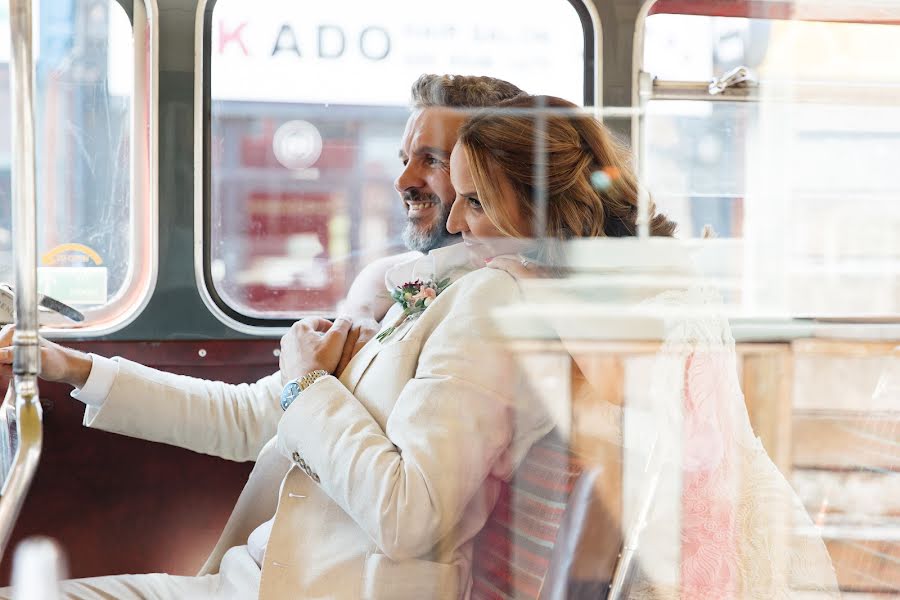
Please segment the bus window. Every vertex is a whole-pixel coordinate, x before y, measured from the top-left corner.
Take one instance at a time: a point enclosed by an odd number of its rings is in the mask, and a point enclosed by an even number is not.
[[[640,81],[644,112],[640,135],[641,172],[659,208],[679,223],[681,237],[701,237],[704,231],[734,242],[745,309],[753,316],[797,317],[876,318],[900,314],[900,296],[895,269],[900,250],[900,209],[894,163],[900,151],[900,109],[895,100],[900,81],[900,27],[892,24],[838,22],[653,14],[646,17]],[[709,82],[740,66],[748,67],[752,81],[716,94],[709,90]]]
[[[410,85],[421,73],[451,73],[492,76],[509,80],[525,90],[559,95],[581,104],[585,96],[585,27],[574,7],[564,0],[531,1],[526,11],[521,2],[509,0],[482,2],[475,0],[432,5],[426,11],[410,0],[385,4],[348,0],[300,5],[283,0],[265,0],[249,4],[236,0],[219,0],[207,13],[210,116],[208,137],[207,212],[204,232],[206,285],[219,310],[238,322],[273,325],[272,319],[292,319],[311,314],[332,314],[359,270],[374,259],[404,250],[400,238],[404,215],[393,182],[402,166],[397,154],[407,115]]]
[[[35,15],[35,73],[39,288],[46,294],[80,309],[87,317],[77,335],[118,329],[135,314],[149,293],[153,258],[150,251],[155,219],[151,210],[149,168],[148,103],[142,98],[135,104],[135,68],[145,73],[149,48],[143,41],[147,22],[143,5],[134,7],[130,16],[117,0],[94,2],[69,0],[45,5]],[[10,175],[11,114],[8,3],[0,5],[0,154],[0,280],[12,283],[11,200]],[[48,315],[50,326],[67,327],[75,324]],[[135,46],[142,48],[135,61]]]

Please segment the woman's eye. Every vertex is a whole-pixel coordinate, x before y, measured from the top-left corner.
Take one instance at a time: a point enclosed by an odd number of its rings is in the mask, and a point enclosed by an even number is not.
[[[482,204],[477,198],[469,197],[466,200],[471,208],[478,210],[482,210]]]

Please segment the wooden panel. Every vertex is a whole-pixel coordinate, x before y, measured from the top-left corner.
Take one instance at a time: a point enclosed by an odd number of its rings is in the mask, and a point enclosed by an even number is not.
[[[741,382],[750,421],[755,434],[759,437],[772,460],[783,474],[788,475],[791,469],[791,422],[792,404],[791,399],[793,372],[792,359],[788,345],[780,346],[767,345],[765,351],[745,352],[741,354]]]
[[[795,470],[792,476],[792,485],[811,515],[814,519],[830,523],[836,518],[853,520],[859,523],[869,523],[878,521],[889,516],[900,517],[900,473],[840,472],[817,470]]]
[[[177,367],[208,368],[224,366],[235,368],[246,366],[269,366],[269,374],[278,370],[278,358],[275,351],[280,348],[280,339],[222,340],[186,340],[155,342],[128,342],[120,341],[76,342],[63,344],[83,351],[111,357],[117,356],[159,368],[170,366]]]
[[[837,357],[875,357],[895,355],[900,345],[897,341],[875,342],[852,341],[819,339],[803,339],[792,342],[793,352],[797,355],[817,355]]]
[[[900,593],[900,541],[836,540],[826,540],[826,545],[837,573],[839,586],[845,591]]]
[[[896,600],[900,599],[900,592],[893,593],[889,592],[882,593],[846,592],[841,593],[842,600]],[[791,594],[791,600],[823,600],[820,592],[798,591]]]
[[[169,446],[165,446],[82,427],[83,405],[70,397],[68,385],[40,383],[44,417],[44,446],[40,463],[0,569],[0,585],[8,584],[12,550],[23,537],[45,535],[58,539],[67,555],[72,578],[122,573],[163,572],[188,575],[195,574],[211,550],[253,465],[249,463],[235,463]],[[110,355],[118,354],[183,374],[235,383],[255,380],[277,369],[277,360],[272,353],[278,340],[236,340],[232,341],[170,341],[159,343],[97,342],[68,344],[84,350]],[[203,358],[199,350],[207,350]]]
[[[874,393],[880,378],[900,368],[900,355],[892,354],[896,343],[868,343],[818,340],[805,340],[792,343],[795,359],[794,407],[798,410],[888,411],[898,410],[897,399]]]
[[[875,395],[876,387],[881,377],[886,374],[891,366],[891,359],[887,357],[831,357],[817,356],[813,357],[798,355],[795,361],[796,376],[794,394],[794,407],[799,410],[836,410],[851,411],[896,410],[896,398],[892,401]]]
[[[876,469],[900,470],[900,416],[876,415],[869,417],[859,417],[835,415],[797,414],[794,418],[793,462],[796,468],[820,467],[842,469],[862,467]]]
[[[595,580],[598,573],[612,573],[621,547],[622,483],[621,442],[622,420],[621,407],[624,395],[624,372],[622,359],[615,356],[591,353],[574,355],[572,373],[573,451],[585,460],[586,469],[601,468],[600,474],[595,482],[591,505],[586,508],[585,527],[572,569],[572,576],[578,580]]]

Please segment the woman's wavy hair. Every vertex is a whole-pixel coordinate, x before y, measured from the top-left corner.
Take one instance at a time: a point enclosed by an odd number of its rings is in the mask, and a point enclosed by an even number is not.
[[[466,154],[474,182],[486,215],[503,234],[514,237],[529,237],[533,232],[517,231],[507,203],[498,201],[502,194],[498,181],[505,177],[518,197],[525,223],[537,223],[536,192],[539,177],[543,179],[546,192],[546,214],[544,234],[547,240],[565,240],[578,237],[620,237],[637,235],[638,181],[630,167],[625,147],[618,143],[597,119],[580,113],[577,105],[557,97],[522,95],[475,114],[460,130],[459,142]],[[661,214],[655,214],[655,206],[650,204],[650,234],[654,236],[672,236],[677,225]],[[537,152],[542,149],[545,157],[542,167],[538,169]],[[609,178],[608,186],[596,185],[597,178]],[[557,254],[548,246],[541,254]],[[551,260],[559,256],[544,256]]]

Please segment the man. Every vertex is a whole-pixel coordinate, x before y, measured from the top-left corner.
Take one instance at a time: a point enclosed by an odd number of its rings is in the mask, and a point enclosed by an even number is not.
[[[485,77],[423,75],[414,84],[412,90],[412,113],[406,124],[399,153],[404,168],[394,183],[407,214],[407,223],[402,236],[405,244],[412,252],[377,260],[363,269],[350,288],[345,311],[352,315],[366,315],[380,321],[391,301],[384,293],[384,274],[391,267],[433,250],[459,241],[460,235],[449,233],[446,225],[455,194],[449,178],[449,160],[459,127],[466,119],[467,114],[454,109],[468,109],[491,106],[524,92],[506,81]]]
[[[429,504],[429,491],[457,480],[422,480],[415,465],[436,464],[448,455],[448,443],[485,438],[485,448],[470,441],[471,464],[461,461],[483,481],[491,462],[508,444],[504,412],[479,399],[502,368],[484,370],[488,380],[455,384],[448,376],[426,378],[420,391],[405,389],[416,373],[426,334],[402,339],[412,328],[454,329],[452,339],[466,340],[459,328],[472,328],[476,322],[471,314],[439,322],[454,305],[451,298],[390,340],[391,344],[367,346],[340,378],[318,376],[319,381],[303,381],[306,374],[339,372],[364,344],[364,331],[348,338],[349,319],[299,321],[282,340],[281,371],[249,386],[230,386],[162,373],[131,362],[84,355],[48,342],[43,354],[42,378],[67,382],[80,389],[72,394],[86,403],[85,425],[237,460],[258,460],[215,549],[198,577],[178,577],[161,574],[103,577],[65,583],[66,593],[78,598],[209,598],[320,598],[397,597],[405,586],[406,597],[419,598],[465,590],[458,566],[460,547],[434,549],[438,561],[409,560],[428,553],[428,535],[443,535],[469,506],[435,507]],[[446,220],[455,195],[449,179],[449,156],[466,113],[457,109],[488,106],[522,92],[513,85],[496,79],[424,75],[413,85],[413,112],[407,124],[399,155],[405,167],[395,183],[410,219],[403,237],[412,251],[425,252],[456,241],[446,231]],[[350,289],[347,306],[351,314],[382,318],[389,307],[378,299],[383,296],[385,271],[410,256],[380,260],[363,271]],[[469,388],[476,389],[457,437],[432,439],[420,436],[429,429],[417,421],[456,406],[450,398]],[[377,468],[355,469],[373,458],[404,464],[406,502],[397,505],[399,495],[380,496],[381,484],[368,478]],[[487,367],[495,358],[480,344],[432,355],[429,368],[456,371],[457,358],[484,355],[479,362]],[[315,437],[323,440],[319,448],[353,458],[328,474],[319,465],[329,460],[323,455],[301,457],[299,447]],[[420,535],[390,520],[398,515],[421,516],[425,533]],[[0,364],[12,361],[9,329],[0,338]],[[474,503],[478,518],[463,519],[461,527],[486,517],[487,502]],[[307,384],[303,402],[294,403],[288,391]],[[486,427],[497,435],[479,436],[464,427]],[[545,423],[522,430],[538,436]],[[393,420],[394,437],[387,438],[388,419]],[[476,493],[466,488],[460,499]]]

